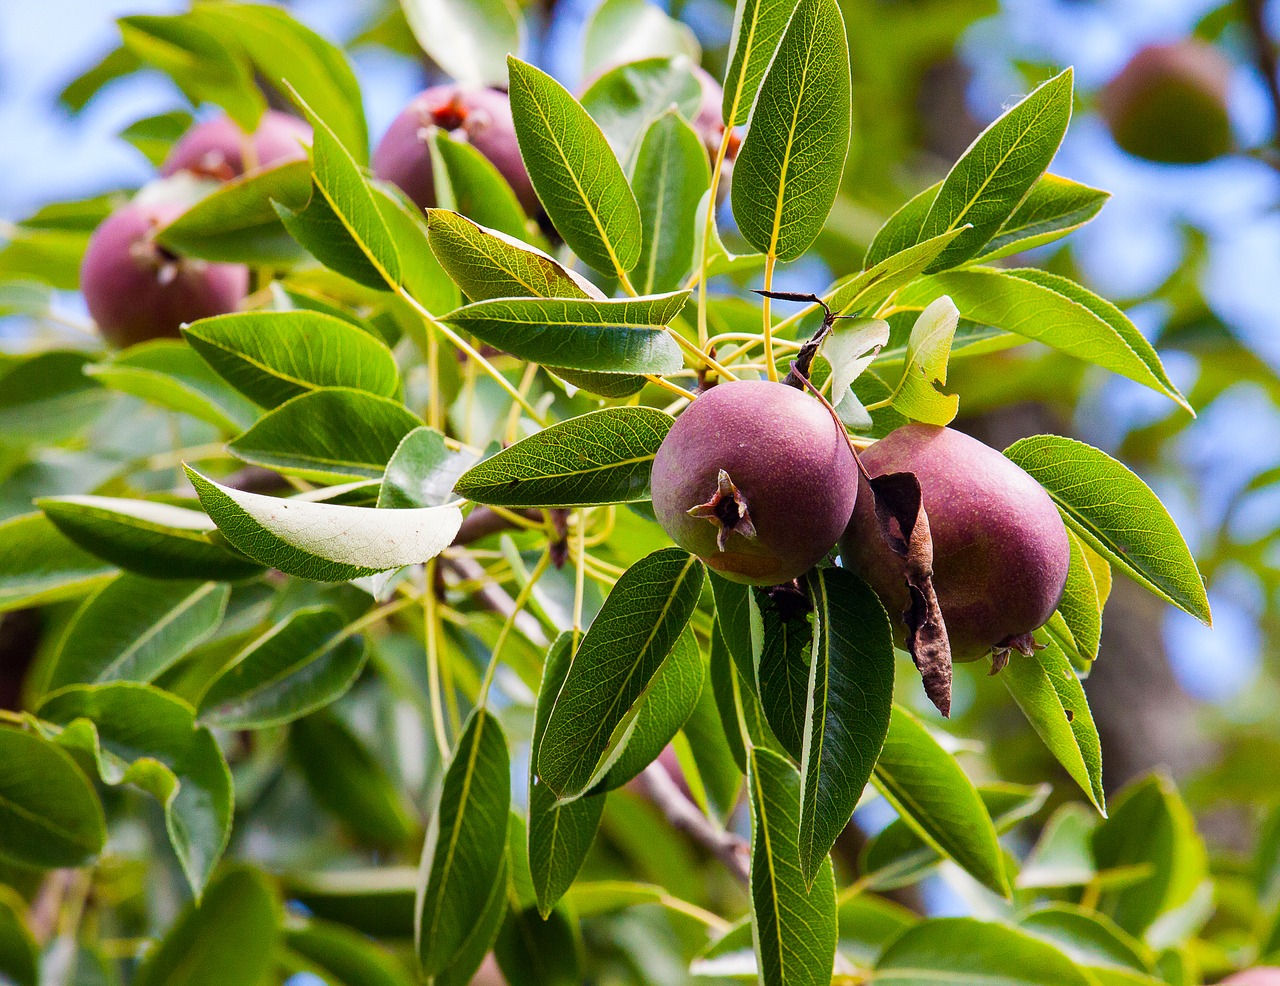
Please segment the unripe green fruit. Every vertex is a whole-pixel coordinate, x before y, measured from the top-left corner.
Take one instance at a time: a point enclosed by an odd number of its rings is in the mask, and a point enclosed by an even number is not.
[[[1239,972],[1221,981],[1220,986],[1280,986],[1280,967],[1258,967]]]
[[[133,202],[112,213],[92,234],[81,265],[80,285],[89,310],[102,335],[113,345],[123,348],[150,339],[180,336],[179,325],[201,318],[233,312],[248,292],[249,268],[236,264],[218,264],[177,256],[154,242],[154,233],[184,211],[182,204]]]
[[[308,157],[306,149],[312,142],[312,130],[305,120],[271,109],[264,114],[257,129],[250,137],[225,115],[195,125],[177,141],[161,167],[161,175],[168,177],[182,171],[221,181],[232,179],[246,172],[245,151],[252,146],[255,168],[263,168]]]
[[[652,476],[653,508],[660,523],[677,544],[702,558],[711,568],[732,581],[763,586],[776,585],[799,577],[826,556],[847,524],[858,492],[855,465],[843,431],[819,402],[789,385],[765,381],[741,381],[721,384],[702,394],[680,415],[656,454]]]
[[[1101,93],[1099,107],[1117,144],[1129,154],[1157,162],[1177,164],[1200,164],[1229,153],[1233,145],[1228,106],[1228,91],[1232,66],[1229,60],[1213,46],[1191,38],[1171,44],[1153,45],[1141,49]]]
[[[897,429],[862,453],[862,463],[871,477],[910,471],[917,476],[933,539],[933,582],[950,642],[953,661],[974,661],[997,649],[1031,645],[1027,635],[1044,624],[1054,612],[1064,590],[1070,558],[1070,546],[1064,524],[1052,500],[1034,479],[1003,455],[960,431],[915,423]],[[872,585],[904,637],[902,615],[910,605],[903,559],[893,552],[882,536],[870,489],[862,483],[852,521],[840,542],[842,563]]]
[[[377,178],[394,183],[422,209],[434,208],[436,203],[433,169],[426,128],[434,126],[464,138],[488,159],[511,185],[523,207],[532,214],[539,210],[540,205],[522,161],[506,92],[449,84],[432,87],[418,94],[393,122],[375,150],[372,159],[372,169]]]

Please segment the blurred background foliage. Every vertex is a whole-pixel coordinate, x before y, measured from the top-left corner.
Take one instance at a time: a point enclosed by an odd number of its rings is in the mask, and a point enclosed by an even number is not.
[[[1102,653],[1086,686],[1102,736],[1108,791],[1152,769],[1167,771],[1181,787],[1208,845],[1217,887],[1209,928],[1222,933],[1196,957],[1207,975],[1228,967],[1271,920],[1280,780],[1280,687],[1275,657],[1280,611],[1280,336],[1275,295],[1280,275],[1280,176],[1275,128],[1274,38],[1280,35],[1280,3],[1139,0],[844,0],[855,89],[855,139],[842,192],[817,252],[779,272],[777,288],[811,292],[857,267],[875,229],[906,198],[939,178],[985,124],[1057,66],[1075,65],[1078,107],[1054,172],[1114,193],[1100,217],[1079,234],[1034,252],[1031,262],[1072,276],[1120,304],[1158,347],[1171,375],[1199,412],[1195,420],[1142,387],[1034,345],[953,367],[950,384],[961,396],[959,425],[998,447],[1039,430],[1074,435],[1124,458],[1159,492],[1193,547],[1208,584],[1216,622],[1211,632],[1118,579],[1107,611]],[[178,0],[45,0],[0,6],[0,242],[0,345],[16,354],[47,333],[73,343],[86,317],[74,288],[83,241],[112,204],[146,181],[193,111],[170,81],[119,53],[115,15],[179,12]],[[1161,164],[1122,151],[1099,113],[1104,89],[1140,48],[1191,37],[1210,44],[1229,61],[1230,152],[1195,165]],[[409,806],[380,803],[377,811],[297,812],[297,804],[377,800],[382,790],[325,791],[308,767],[252,785],[252,756],[238,766],[237,789],[248,812],[238,852],[285,870],[319,869],[338,852],[373,863],[368,844],[400,842],[417,823]],[[363,88],[375,140],[411,95],[439,74],[420,54],[397,6],[377,0],[296,0],[288,7],[303,22],[348,47]],[[969,665],[957,674],[952,732],[964,739],[966,765],[977,779],[1035,783],[1049,776],[1062,783],[1035,817],[1040,822],[1072,788],[1001,688]],[[607,876],[615,859],[689,900],[707,902],[738,893],[734,886],[705,883],[708,872],[641,797],[619,792],[584,876]],[[394,708],[358,688],[311,738],[334,759],[387,754],[362,770],[398,774],[400,790],[420,791],[432,767],[406,756]],[[147,453],[150,433],[164,424],[140,417],[129,447],[94,447],[88,455],[26,463],[4,440],[34,423],[7,415],[0,396],[0,519],[26,511],[32,491],[93,484],[94,462]],[[623,982],[642,961],[653,981],[680,982],[698,931],[658,913],[629,909],[609,923],[608,942],[588,940]],[[593,0],[534,0],[526,13],[544,29],[530,56],[572,87],[584,81],[578,41]],[[732,25],[732,6],[722,0],[672,0],[671,12],[694,31],[706,68],[721,73]],[[20,657],[38,635],[27,613],[0,622],[0,704],[16,708]],[[936,914],[983,913],[972,884],[943,870],[907,902]],[[420,665],[412,641],[393,639],[378,649],[384,676],[411,676]],[[146,869],[123,861],[111,878],[126,924]],[[167,914],[136,913],[119,934],[141,934],[151,921],[167,922],[179,905],[175,890]],[[867,837],[892,816],[873,803],[855,817]],[[294,894],[323,914],[326,889],[298,885]],[[376,828],[344,841],[333,834],[359,817]],[[905,700],[927,714],[915,683],[905,675]],[[99,410],[88,392],[73,413],[90,417]],[[844,846],[851,867],[858,846]]]

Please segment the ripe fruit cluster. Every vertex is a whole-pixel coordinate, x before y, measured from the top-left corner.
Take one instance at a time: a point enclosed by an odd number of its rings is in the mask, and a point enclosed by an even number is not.
[[[934,426],[906,425],[862,453],[862,475],[841,427],[820,402],[786,383],[725,382],[701,395],[677,420],[655,457],[652,482],[654,513],[673,539],[728,579],[764,587],[798,578],[839,544],[842,562],[872,586],[900,625],[900,636],[905,639],[904,615],[910,607],[905,560],[889,548],[867,478],[908,471],[917,477],[933,540],[933,582],[948,631],[954,660],[968,661],[1011,648],[1030,649],[1030,633],[1045,623],[1056,609],[1066,582],[1070,548],[1065,527],[1051,499],[1031,477],[1000,453],[959,432]]]

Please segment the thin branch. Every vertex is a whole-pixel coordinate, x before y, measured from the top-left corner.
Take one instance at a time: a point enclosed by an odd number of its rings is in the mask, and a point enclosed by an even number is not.
[[[481,587],[475,591],[475,598],[480,604],[506,618],[511,618],[515,613],[514,626],[536,646],[545,648],[549,642],[538,620],[525,610],[517,612],[515,602],[507,592],[488,578],[483,566],[469,556],[442,557],[442,565],[464,580],[476,582]]]
[[[637,782],[674,828],[683,832],[714,855],[742,884],[749,884],[750,849],[747,842],[735,834],[720,828],[697,808],[681,791],[662,764],[655,760],[638,776]]]

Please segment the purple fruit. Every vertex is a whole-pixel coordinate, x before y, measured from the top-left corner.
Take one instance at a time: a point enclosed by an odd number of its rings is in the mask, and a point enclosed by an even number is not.
[[[723,383],[702,394],[680,415],[656,454],[652,476],[653,508],[660,523],[677,544],[702,558],[711,568],[732,581],[767,586],[794,580],[820,561],[829,552],[849,521],[858,491],[855,465],[842,429],[819,402],[791,386],[764,380]]]
[[[1214,46],[1192,38],[1169,44],[1151,45],[1139,50],[1100,94],[1099,107],[1117,144],[1131,155],[1159,162],[1177,164],[1203,163],[1229,153],[1234,146],[1228,109],[1228,91],[1233,68],[1229,59]]]
[[[1221,986],[1280,986],[1280,968],[1274,967],[1257,967],[1252,969],[1241,971],[1221,981]]]
[[[113,213],[93,232],[81,265],[81,288],[91,314],[103,336],[114,345],[123,348],[150,339],[179,336],[179,326],[185,322],[235,311],[247,292],[250,272],[244,265],[211,263],[177,256],[154,242],[154,233],[184,211],[181,204],[132,202]]]
[[[523,207],[531,214],[539,210],[539,203],[521,158],[507,95],[502,91],[449,84],[432,87],[419,93],[392,123],[373,154],[372,165],[375,177],[396,184],[422,209],[434,208],[436,201],[430,150],[426,141],[428,127],[435,126],[469,142],[490,161],[511,185]]]
[[[975,661],[995,649],[1031,645],[1025,636],[1044,624],[1056,609],[1065,585],[1071,552],[1064,524],[1050,497],[1028,474],[997,451],[960,432],[936,426],[912,424],[897,429],[863,453],[861,459],[871,477],[903,471],[917,475],[933,538],[935,587],[955,661]],[[842,563],[871,584],[904,635],[901,619],[909,604],[903,561],[884,541],[874,510],[874,499],[864,479],[860,479],[861,490],[852,519],[840,543]]]
[[[246,166],[245,151],[252,147],[255,168],[261,168],[293,160],[305,160],[312,137],[311,128],[304,120],[271,109],[264,114],[258,128],[251,137],[225,115],[195,125],[178,140],[161,167],[161,174],[166,177],[185,171],[204,177],[222,181],[230,180],[252,169]]]

